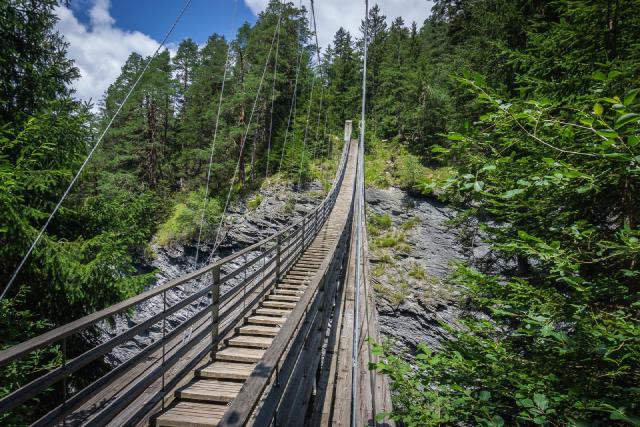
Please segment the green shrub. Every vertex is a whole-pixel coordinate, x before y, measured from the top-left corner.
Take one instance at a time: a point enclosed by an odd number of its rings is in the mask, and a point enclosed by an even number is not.
[[[408,273],[409,275],[410,276],[416,279],[421,280],[425,280],[427,277],[427,273],[425,269],[419,264],[416,262],[417,263],[413,263]]]
[[[392,221],[390,215],[386,214],[379,214],[371,213],[367,215],[368,231],[372,236],[377,236],[383,231],[389,230],[392,226]]]
[[[416,217],[412,217],[406,221],[402,222],[400,226],[400,230],[407,231],[412,229],[421,223],[420,219]]]
[[[377,294],[389,302],[393,307],[398,307],[404,303],[411,294],[410,290],[410,286],[405,281],[401,281],[396,283],[382,284],[378,282],[374,283],[373,287]]]
[[[247,202],[247,206],[250,211],[255,211],[261,204],[263,200],[263,198],[261,194],[260,193],[256,193],[254,197],[252,198]]]
[[[296,204],[294,199],[292,197],[288,197],[283,206],[283,213],[288,214],[286,215],[293,213]]]
[[[186,200],[175,204],[171,215],[164,223],[160,225],[155,237],[157,243],[162,246],[170,246],[176,244],[183,244],[193,239],[197,238],[201,224],[203,232],[202,236],[202,240],[213,239],[217,230],[216,226],[221,214],[221,209],[218,200],[213,198],[209,198],[206,204],[206,210],[203,218],[203,209],[205,205],[204,195],[203,191],[187,193]]]
[[[400,250],[406,249],[405,240],[405,235],[403,232],[395,231],[390,231],[373,240],[376,247],[393,249]]]

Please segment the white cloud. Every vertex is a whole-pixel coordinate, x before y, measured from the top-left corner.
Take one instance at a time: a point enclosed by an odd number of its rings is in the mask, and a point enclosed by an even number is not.
[[[316,23],[318,27],[318,37],[321,47],[325,47],[332,42],[335,32],[341,27],[347,29],[354,38],[360,37],[359,27],[364,15],[364,1],[350,0],[324,0],[315,2]],[[381,9],[381,13],[386,16],[389,24],[396,18],[400,16],[404,19],[405,25],[409,26],[414,20],[420,26],[430,13],[433,2],[428,0],[369,0],[370,7],[377,3]],[[245,0],[246,5],[257,15],[266,8],[269,0]],[[310,11],[310,0],[302,0],[302,4]],[[299,0],[293,0],[297,6]]]
[[[136,31],[126,31],[115,27],[115,21],[109,12],[110,0],[95,0],[90,10],[90,25],[86,26],[78,21],[71,9],[62,6],[55,9],[59,20],[56,27],[69,43],[68,53],[69,57],[75,60],[76,66],[80,69],[81,77],[73,85],[76,92],[76,97],[83,100],[93,99],[94,104],[100,100],[105,90],[118,76],[128,56],[133,52],[146,56],[153,54],[159,43],[147,35]]]

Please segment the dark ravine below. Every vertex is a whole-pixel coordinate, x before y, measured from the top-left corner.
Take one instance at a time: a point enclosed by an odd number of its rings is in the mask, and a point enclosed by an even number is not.
[[[246,200],[231,207],[225,220],[222,232],[224,237],[212,257],[210,252],[213,245],[209,242],[202,245],[198,263],[200,267],[210,256],[213,262],[261,240],[292,223],[314,208],[323,199],[323,193],[319,182],[313,182],[302,192],[296,192],[289,186],[276,184],[260,190],[262,201],[256,209],[249,209]],[[143,271],[156,271],[155,281],[146,288],[150,289],[195,270],[196,242],[191,242],[187,244],[164,247],[152,245],[155,255],[152,261],[139,267]],[[164,302],[160,295],[135,306],[131,312],[117,316],[112,323],[104,322],[100,325],[100,340],[105,341],[118,335],[129,328],[162,311]],[[116,366],[132,357],[144,348],[162,337],[162,324],[158,323],[144,333],[117,347],[105,357],[105,362],[112,366]],[[199,307],[198,303],[194,303],[168,317],[165,331],[169,332],[197,311]],[[173,305],[192,293],[194,288],[205,286],[204,282],[197,281],[188,285],[190,290],[180,286],[167,292],[167,306]],[[233,287],[241,278],[232,281],[221,289],[222,295]],[[183,340],[191,339],[188,330],[183,336]],[[250,259],[258,254],[249,252],[246,257]]]
[[[403,353],[410,359],[420,342],[436,349],[447,334],[440,321],[455,327],[459,311],[456,302],[463,289],[453,287],[443,279],[452,272],[455,262],[481,258],[488,252],[488,246],[477,239],[472,250],[462,245],[460,232],[446,223],[456,215],[455,210],[433,199],[413,197],[404,191],[394,187],[387,189],[367,189],[366,199],[369,211],[379,215],[390,215],[394,229],[400,229],[401,225],[412,219],[416,224],[404,232],[406,248],[386,250],[387,256],[391,253],[394,262],[384,262],[385,250],[372,249],[370,253],[370,270],[376,297],[376,302],[382,338],[390,340],[394,352]],[[410,271],[420,271],[422,277],[411,277]],[[374,237],[369,235],[370,247]]]

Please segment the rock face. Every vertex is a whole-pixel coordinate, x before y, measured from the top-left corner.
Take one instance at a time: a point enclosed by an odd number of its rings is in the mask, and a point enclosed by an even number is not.
[[[204,242],[198,255],[198,266],[202,267],[208,260],[215,261],[261,240],[292,223],[314,208],[323,198],[320,184],[314,181],[302,192],[295,192],[290,186],[274,185],[259,192],[260,204],[251,210],[246,201],[231,207],[226,217],[221,231],[222,241],[212,254],[213,242]],[[171,247],[153,247],[156,255],[151,263],[140,267],[141,271],[157,271],[155,280],[147,289],[153,288],[192,271],[196,269],[196,241],[186,245],[179,245]],[[100,326],[100,340],[105,341],[140,323],[163,310],[164,302],[161,295],[150,299],[134,307],[133,311],[116,317],[113,322],[103,322]],[[160,321],[143,333],[115,348],[105,359],[108,364],[115,366],[130,358],[155,341],[162,337],[163,326]],[[208,284],[203,280],[196,280],[166,292],[166,303],[168,307],[178,303],[198,289],[201,289]],[[164,332],[168,332],[190,317],[208,301],[202,298],[168,317]],[[241,278],[224,285],[221,291],[222,295],[230,290]],[[183,341],[191,339],[188,329],[183,335]],[[249,252],[246,259],[257,256],[257,252]]]
[[[370,253],[370,267],[382,335],[391,340],[395,351],[412,354],[420,342],[436,348],[447,333],[440,325],[440,321],[455,326],[458,311],[454,302],[462,290],[449,285],[443,280],[451,271],[455,262],[469,259],[471,255],[485,252],[487,248],[477,241],[471,253],[460,244],[460,232],[446,224],[456,215],[456,211],[434,200],[416,198],[397,188],[383,189],[367,189],[366,196],[369,214],[390,216],[392,225],[386,229],[369,233]],[[395,236],[395,241],[385,241],[385,236]]]

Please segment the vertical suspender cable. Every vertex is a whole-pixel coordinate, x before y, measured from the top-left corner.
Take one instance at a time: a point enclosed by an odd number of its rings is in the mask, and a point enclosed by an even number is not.
[[[353,219],[356,221],[356,252],[355,261],[356,265],[355,272],[354,331],[352,357],[353,364],[352,379],[352,403],[351,407],[352,413],[351,427],[355,427],[357,421],[358,403],[358,357],[359,337],[360,333],[359,328],[359,309],[360,299],[359,290],[362,279],[361,269],[362,263],[362,230],[364,217],[363,213],[364,179],[364,153],[365,131],[367,59],[368,29],[368,0],[365,0],[365,14],[363,44],[363,65],[362,88],[361,113],[360,128],[356,182],[356,203],[355,207],[358,216]]]
[[[88,154],[60,199],[42,227],[11,277],[9,281],[0,295],[0,300],[2,300],[11,287],[29,257],[44,234],[50,223],[57,212],[84,170],[94,153],[99,146],[128,99],[153,61],[172,33],[186,11],[192,2],[192,0],[187,0],[181,11],[152,56],[147,61],[144,67],[127,93],[98,139]]]
[[[293,93],[287,125],[279,163],[278,172],[279,174],[281,171],[284,157],[292,116],[294,120],[294,133],[295,131],[295,117],[297,105],[297,90],[301,63],[302,51],[302,44],[300,40],[302,28],[302,18],[300,18],[298,24],[297,40],[296,71],[295,76]],[[300,0],[298,8],[300,11],[302,8],[302,0]]]
[[[309,103],[306,122],[305,130],[303,138],[303,148],[301,153],[299,173],[298,182],[298,189],[300,189],[301,183],[302,170],[304,161],[304,157],[306,149],[306,144],[309,122],[310,118],[313,95],[317,75],[314,71],[310,92]],[[318,42],[315,15],[314,2],[315,1],[311,0],[311,5],[312,15],[314,26],[314,30],[316,43],[316,51],[318,66],[320,65],[320,61],[319,46]]]
[[[273,127],[273,112],[275,100],[275,90],[276,80],[278,65],[279,49],[280,37],[280,31],[278,31],[276,46],[274,69],[272,87],[271,97],[270,120],[269,130],[268,145],[267,153],[266,157],[266,161],[265,180],[269,174],[269,167],[271,147]],[[286,4],[281,3],[281,8],[284,9]]]
[[[222,241],[220,235],[222,227],[229,204],[234,184],[238,174],[245,144],[249,132],[264,80],[273,49],[277,34],[279,30],[284,8],[280,12],[278,22],[271,41],[271,44],[259,83],[247,125],[243,134],[240,146],[238,159],[226,198],[225,203],[217,229],[216,235],[213,248],[208,258],[208,262],[211,260],[217,248]]]
[[[229,65],[230,54],[232,47],[232,43],[230,40],[228,43],[223,75],[220,94],[219,98],[213,137],[210,151],[210,155],[206,182],[204,203],[201,216],[196,248],[195,265],[194,270],[198,268],[198,261],[202,234],[204,223],[204,219],[208,203],[209,190],[213,159],[218,131],[222,103],[228,71],[230,64]],[[232,21],[233,23],[235,20],[237,2],[234,2],[234,9]]]

